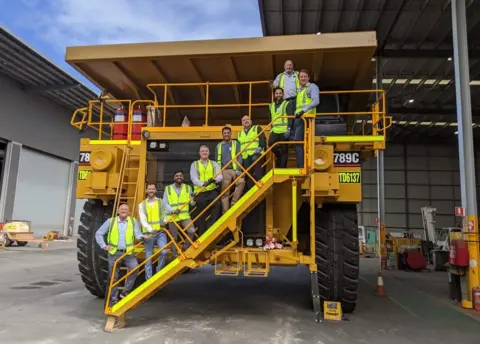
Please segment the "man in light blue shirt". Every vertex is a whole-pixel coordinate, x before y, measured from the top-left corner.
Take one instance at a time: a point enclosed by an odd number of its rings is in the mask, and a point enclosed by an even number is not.
[[[278,74],[273,82],[274,88],[281,87],[284,91],[283,99],[295,104],[297,92],[300,85],[299,77],[299,73],[296,71],[294,71],[294,63],[290,60],[286,60],[284,66],[284,72]]]
[[[132,217],[128,216],[129,212],[129,208],[127,204],[121,204],[118,209],[118,217],[112,217],[106,220],[98,230],[95,235],[96,241],[100,248],[108,252],[107,256],[108,260],[108,274],[107,287],[108,287],[115,261],[127,252],[127,255],[117,265],[113,280],[117,282],[120,265],[124,264],[130,272],[138,266],[138,261],[133,251],[134,239],[141,240],[145,237],[140,229],[138,221]],[[123,290],[119,297],[122,299],[132,290],[138,273],[136,271],[127,277]],[[111,306],[118,302],[118,285],[111,290]]]
[[[302,69],[299,74],[300,82],[300,86],[297,91],[295,118],[293,125],[293,134],[292,141],[304,141],[304,136],[305,124],[302,118],[304,114],[315,115],[316,113],[316,107],[319,105],[320,101],[319,89],[317,85],[309,82],[310,78],[308,70]],[[296,154],[296,162],[298,168],[303,168],[304,164],[304,151],[305,147],[299,144],[295,146]]]

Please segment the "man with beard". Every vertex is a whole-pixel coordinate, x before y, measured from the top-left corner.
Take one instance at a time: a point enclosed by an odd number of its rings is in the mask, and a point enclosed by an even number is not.
[[[151,235],[144,243],[145,257],[147,259],[152,256],[154,249],[156,243],[159,249],[167,244],[167,236],[165,232],[164,213],[163,205],[161,199],[156,197],[157,190],[155,183],[149,183],[146,190],[147,198],[140,203],[138,207],[138,212],[142,226],[143,233]],[[159,272],[165,264],[167,250],[162,250],[158,260],[156,272]],[[152,259],[145,262],[145,278],[148,279],[152,277]]]
[[[178,239],[178,229],[177,225],[181,228],[187,231],[189,238],[193,240],[195,229],[192,223],[187,229],[186,226],[191,222],[190,211],[190,206],[195,206],[195,200],[190,201],[191,197],[193,193],[192,188],[190,185],[184,183],[184,175],[182,171],[177,171],[174,175],[174,183],[165,187],[163,200],[163,204],[165,211],[165,221],[169,220],[169,231],[176,242]],[[172,244],[171,248],[173,257],[177,257],[178,253],[176,247]],[[185,244],[182,250],[186,250],[190,245],[189,239],[185,239]],[[181,209],[180,209],[186,202],[187,204]]]
[[[274,102],[270,104],[269,108],[270,114],[270,120],[273,122],[269,139],[268,145],[271,146],[277,142],[289,140],[291,127],[293,122],[292,118],[281,117],[284,116],[292,116],[294,113],[294,104],[283,99],[284,92],[282,88],[276,87],[274,90]],[[276,158],[276,162],[275,166],[278,168],[286,168],[288,160],[288,144],[281,144],[271,148]]]
[[[216,159],[221,168],[224,168],[222,172],[223,177],[222,186],[222,191],[228,188],[233,181],[242,173],[240,166],[242,163],[242,157],[238,155],[237,162],[228,163],[240,152],[240,143],[236,140],[232,140],[231,136],[232,132],[230,127],[226,126],[222,130],[223,141],[218,143],[215,152]],[[231,203],[232,207],[240,198],[244,190],[245,182],[244,178],[240,178],[235,185],[235,190],[232,197]],[[230,188],[223,195],[221,199],[223,213],[227,212],[230,206],[229,195],[230,197]]]

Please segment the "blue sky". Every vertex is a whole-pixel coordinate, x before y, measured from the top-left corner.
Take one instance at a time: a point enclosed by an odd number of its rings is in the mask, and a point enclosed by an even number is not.
[[[0,0],[0,23],[36,50],[66,71],[97,92],[98,90],[64,61],[66,46],[125,43],[173,41],[186,40],[226,38],[255,37],[262,36],[261,26],[257,0]]]

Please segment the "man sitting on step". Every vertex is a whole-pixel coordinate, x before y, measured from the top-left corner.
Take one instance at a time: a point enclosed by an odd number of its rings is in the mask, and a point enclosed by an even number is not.
[[[130,270],[134,269],[138,266],[138,262],[133,250],[135,238],[141,241],[144,237],[140,229],[138,221],[129,215],[129,208],[127,204],[121,204],[118,209],[118,216],[107,219],[97,231],[95,235],[96,241],[100,248],[108,252],[108,275],[107,286],[110,285],[110,280],[113,272],[114,274],[114,281],[117,281],[120,267],[123,263]],[[134,285],[138,271],[136,271],[127,277],[124,287],[120,295],[120,299],[124,298],[132,289]],[[111,300],[112,306],[118,302],[118,285],[111,290]],[[126,256],[117,264],[116,271],[112,271],[116,260],[126,253]],[[106,236],[106,244],[104,238],[105,234]]]
[[[190,210],[190,206],[195,206],[195,201],[193,200],[189,203],[190,200],[193,193],[192,187],[184,182],[184,175],[182,171],[177,171],[174,175],[174,183],[165,187],[163,199],[163,204],[165,211],[165,222],[169,220],[168,227],[169,231],[176,242],[178,240],[179,232],[177,225],[184,230],[185,230],[191,240],[193,241],[195,229],[192,223],[187,229],[186,226],[191,223]],[[176,245],[171,244],[172,255],[174,258],[178,256]],[[191,243],[185,237],[179,236],[185,240],[185,244],[182,250],[187,250]],[[180,211],[180,209],[186,202],[187,203]]]
[[[199,237],[214,223],[219,219],[222,210],[220,200],[215,201],[208,209],[207,211],[203,211],[219,196],[218,186],[217,183],[222,183],[223,177],[221,173],[219,174],[221,168],[217,162],[209,159],[210,152],[208,146],[202,145],[199,152],[200,156],[200,159],[192,163],[190,169],[190,177],[194,186],[194,191],[196,195],[195,200],[197,204],[193,217],[194,218],[198,216],[198,214],[202,213],[196,221],[199,233]],[[209,213],[211,214],[207,225],[206,223],[206,219]]]
[[[143,233],[150,236],[144,241],[145,259],[147,259],[153,255],[155,243],[159,249],[163,247],[167,244],[167,235],[165,231],[164,214],[163,202],[162,199],[156,197],[157,190],[155,183],[149,183],[146,190],[147,198],[140,203],[138,207],[138,212],[142,226]],[[156,271],[159,272],[165,264],[167,251],[164,249],[159,254]],[[145,266],[145,277],[147,280],[152,277],[152,260],[156,259],[151,259],[146,261]]]

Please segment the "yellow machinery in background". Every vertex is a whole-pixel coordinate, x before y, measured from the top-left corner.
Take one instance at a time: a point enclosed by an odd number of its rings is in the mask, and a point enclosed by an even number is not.
[[[190,164],[199,158],[198,151],[201,144],[209,145],[212,159],[215,146],[222,139],[222,126],[230,125],[234,139],[241,129],[240,118],[248,114],[254,123],[262,125],[262,133],[268,136],[271,129],[268,107],[273,98],[270,81],[281,69],[286,58],[293,60],[297,68],[307,68],[321,90],[321,102],[316,114],[303,116],[304,140],[280,142],[290,147],[288,168],[277,168],[270,146],[256,162],[264,165],[265,175],[259,181],[252,178],[252,165],[237,176],[252,180],[252,187],[202,235],[191,240],[180,227],[181,242],[170,241],[163,250],[175,245],[180,254],[150,279],[142,283],[111,308],[106,302],[105,312],[108,316],[106,331],[124,323],[125,313],[143,302],[184,271],[211,264],[217,275],[268,276],[272,266],[308,265],[311,274],[312,298],[317,321],[324,301],[340,302],[343,313],[353,312],[356,306],[359,271],[359,247],[357,221],[357,205],[362,199],[361,162],[385,148],[386,130],[392,122],[385,114],[386,98],[382,90],[370,90],[373,73],[371,60],[376,47],[375,32],[290,36],[195,42],[184,42],[67,48],[67,61],[103,89],[105,96],[74,112],[71,124],[86,133],[97,131],[97,139],[83,138],[80,145],[77,197],[87,199],[80,221],[78,245],[79,268],[86,287],[93,295],[108,298],[113,286],[123,283],[125,276],[115,283],[107,278],[106,253],[95,244],[94,233],[121,203],[127,203],[135,215],[139,201],[145,198],[146,182],[154,182],[161,191],[172,182],[174,171],[184,170],[187,183]],[[267,235],[282,243],[282,249],[262,250]],[[296,146],[304,150],[303,168],[296,168],[294,150]],[[144,264],[142,243],[138,243],[134,250],[142,262],[137,269],[142,273]],[[146,120],[149,113],[160,114],[155,122]],[[184,252],[182,242],[191,241],[191,247]],[[248,145],[231,160],[237,160]],[[159,258],[157,250],[152,260]]]
[[[34,234],[31,230],[31,221],[11,221],[3,224],[0,230],[0,246],[9,247],[16,243],[18,247],[23,247],[32,242],[39,243],[38,247],[42,248],[47,247],[44,239],[35,239]]]

